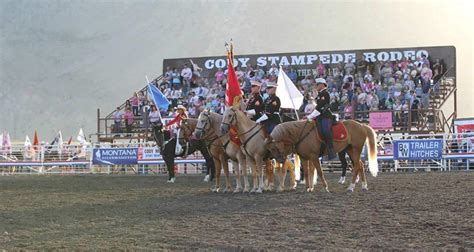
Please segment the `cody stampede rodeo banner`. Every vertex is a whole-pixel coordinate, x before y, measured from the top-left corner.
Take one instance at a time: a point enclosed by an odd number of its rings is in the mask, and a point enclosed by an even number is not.
[[[234,61],[234,66],[241,67],[243,71],[249,66],[255,67],[258,66],[264,70],[268,70],[272,64],[287,66],[296,70],[299,77],[313,74],[319,61],[328,68],[333,68],[340,63],[355,62],[362,59],[368,63],[368,65],[388,61],[395,61],[403,59],[405,57],[412,61],[416,61],[418,57],[426,56],[433,63],[437,58],[445,67],[445,71],[452,67],[455,68],[455,46],[438,46],[436,47],[421,47],[399,48],[372,49],[358,50],[329,51],[284,53],[268,54],[236,55]],[[183,67],[186,64],[195,71],[199,72],[200,76],[205,78],[214,77],[215,72],[220,68],[227,69],[227,63],[225,54],[220,56],[198,57],[174,59],[164,59],[163,66],[163,73],[165,73],[167,67],[176,68],[180,71]],[[455,73],[455,69],[448,72],[448,76],[454,77]]]

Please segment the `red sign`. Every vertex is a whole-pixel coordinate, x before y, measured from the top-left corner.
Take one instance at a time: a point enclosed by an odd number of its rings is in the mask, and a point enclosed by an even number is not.
[[[369,125],[374,129],[392,129],[393,125],[392,124],[392,112],[370,112],[369,115]]]

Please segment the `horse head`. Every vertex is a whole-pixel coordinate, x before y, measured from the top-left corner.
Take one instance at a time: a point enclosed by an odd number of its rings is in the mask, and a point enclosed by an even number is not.
[[[180,130],[178,138],[181,139],[189,140],[192,135],[194,130],[192,128],[190,124],[189,119],[185,118],[186,119],[182,119],[180,126]]]
[[[209,130],[210,126],[210,114],[209,110],[205,109],[199,116],[198,119],[194,133],[195,137],[200,140],[201,139],[205,136],[206,132]]]
[[[270,152],[272,157],[273,157],[280,163],[284,163],[288,154],[290,153],[290,148],[282,141],[278,141],[274,140],[271,136],[269,136],[265,139],[265,143],[266,147]]]
[[[229,131],[231,126],[236,126],[237,120],[237,110],[235,107],[231,107],[227,109],[226,109],[224,113],[221,125],[221,130],[222,134],[227,134]]]

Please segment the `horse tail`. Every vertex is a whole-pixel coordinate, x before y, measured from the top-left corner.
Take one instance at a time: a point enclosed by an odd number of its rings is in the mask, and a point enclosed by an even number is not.
[[[377,148],[376,141],[376,134],[375,132],[370,126],[364,125],[364,127],[367,133],[369,151],[368,152],[369,166],[369,170],[372,175],[372,176],[376,177],[378,172]]]
[[[301,166],[301,161],[299,157],[299,156],[300,155],[294,154],[294,168],[295,176],[297,180],[301,180],[300,168]]]

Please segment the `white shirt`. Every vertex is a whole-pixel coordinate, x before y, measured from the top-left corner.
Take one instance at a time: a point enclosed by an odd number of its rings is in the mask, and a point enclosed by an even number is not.
[[[158,110],[156,111],[150,111],[149,116],[149,118],[150,122],[154,123],[153,122],[161,121],[161,116],[159,111]]]
[[[188,67],[189,68],[184,68],[181,72],[181,76],[186,79],[191,79],[192,77],[192,70]]]

